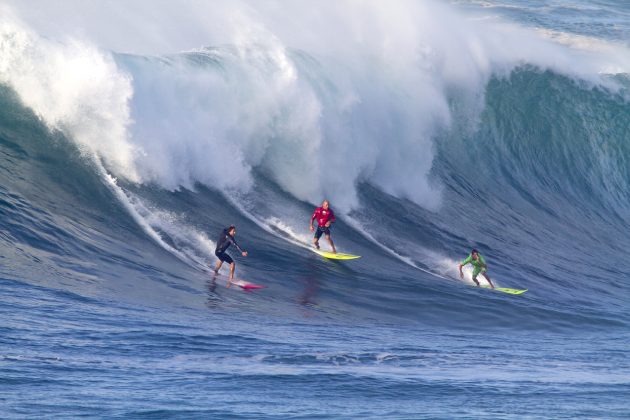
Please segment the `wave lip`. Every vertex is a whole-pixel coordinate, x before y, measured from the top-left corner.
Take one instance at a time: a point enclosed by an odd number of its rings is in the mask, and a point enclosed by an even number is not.
[[[129,102],[133,92],[131,80],[127,74],[119,70],[111,54],[103,52],[91,44],[74,39],[63,42],[55,42],[41,37],[23,24],[4,14],[0,23],[0,82],[13,88],[24,104],[33,110],[51,129],[62,131],[88,153],[95,153],[105,160],[115,171],[131,179],[137,179],[134,163],[135,147],[129,143],[128,129],[131,124]]]

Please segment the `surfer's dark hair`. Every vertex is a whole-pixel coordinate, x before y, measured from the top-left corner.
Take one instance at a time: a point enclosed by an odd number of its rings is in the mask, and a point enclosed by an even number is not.
[[[473,248],[471,252],[471,254],[476,253],[478,254],[479,252],[477,249]]]
[[[225,231],[229,232],[234,229],[235,229],[235,225],[231,225],[225,229],[227,230]]]

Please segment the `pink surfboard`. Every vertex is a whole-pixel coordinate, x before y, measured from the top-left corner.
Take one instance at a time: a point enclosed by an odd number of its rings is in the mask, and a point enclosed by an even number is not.
[[[251,283],[247,281],[238,279],[235,279],[230,282],[231,283],[239,287],[244,290],[248,290],[265,289],[268,287],[261,284],[257,284]],[[224,279],[229,281],[228,277],[222,274],[214,274],[213,272],[213,276],[218,277],[224,278]]]
[[[242,280],[236,280],[232,281],[232,284],[238,285],[240,287],[245,290],[249,290],[262,289],[267,287],[267,286],[250,283]]]
[[[255,290],[260,289],[267,288],[267,286],[258,284],[251,283],[244,280],[236,279],[232,280],[230,284],[238,286],[244,290]],[[215,277],[219,277],[228,281],[228,276],[221,274],[217,274],[211,273]]]

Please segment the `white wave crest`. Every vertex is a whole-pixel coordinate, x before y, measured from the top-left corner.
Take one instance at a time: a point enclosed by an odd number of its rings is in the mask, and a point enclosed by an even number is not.
[[[59,11],[42,1],[40,15],[14,1],[14,7],[27,15],[35,27],[42,27],[50,37],[43,37],[3,11],[0,23],[0,81],[13,87],[23,101],[51,127],[62,130],[82,148],[97,154],[116,176],[175,189],[201,183],[216,189],[251,190],[256,169],[263,172],[294,197],[314,204],[327,196],[344,212],[360,206],[355,186],[366,181],[397,197],[405,197],[433,211],[440,206],[441,188],[431,180],[434,141],[457,120],[458,126],[473,126],[483,108],[485,85],[492,75],[507,74],[518,65],[528,64],[600,84],[613,84],[601,74],[629,72],[630,54],[621,46],[605,47],[590,41],[588,49],[574,43],[568,46],[532,30],[494,19],[472,20],[453,7],[436,1],[397,1],[247,2],[190,2],[176,6],[166,1],[139,1],[125,9],[127,20],[121,22],[117,7],[107,2],[89,4],[70,0]],[[151,34],[168,24],[176,26],[178,46],[189,52],[158,57],[116,55],[102,51],[128,39],[128,51],[173,50],[166,34]],[[86,38],[98,44],[78,40],[75,33],[80,25]],[[51,29],[50,20],[70,23]],[[66,16],[69,8],[77,9],[72,18]],[[198,45],[228,45],[208,49]]]

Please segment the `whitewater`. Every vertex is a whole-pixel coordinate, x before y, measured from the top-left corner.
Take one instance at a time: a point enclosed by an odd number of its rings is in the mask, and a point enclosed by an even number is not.
[[[62,2],[0,0],[0,314],[0,418],[494,418],[626,418],[630,410],[630,271],[627,260],[630,201],[630,6],[621,0],[355,1],[211,1]],[[217,237],[227,225],[237,225],[237,239],[249,256],[228,250],[237,262],[237,277],[268,286],[248,293],[211,276]],[[309,217],[325,198],[338,215],[331,234],[339,251],[363,256],[347,263],[327,260],[310,251]],[[457,266],[474,247],[482,251],[495,286],[529,290],[517,297],[474,286],[469,266],[460,280]]]

